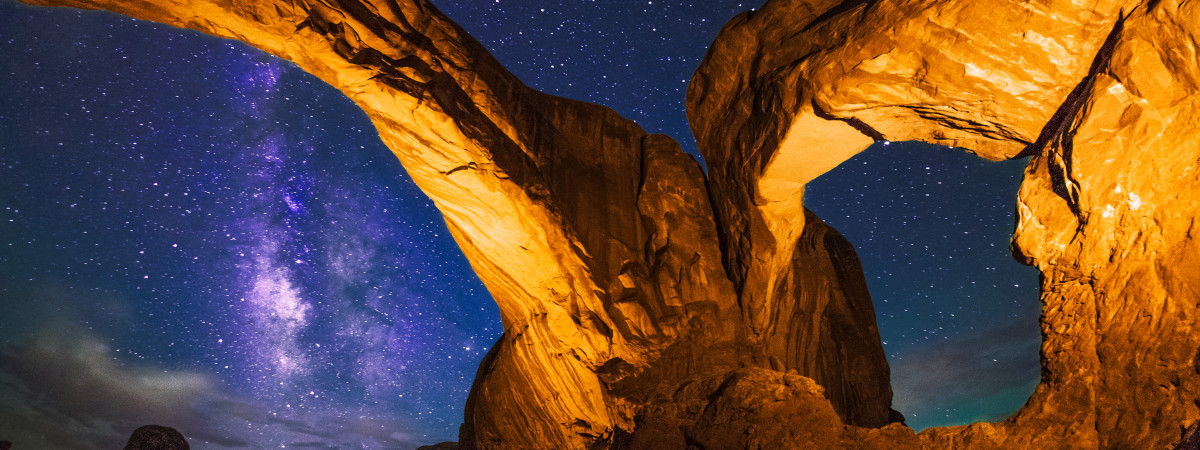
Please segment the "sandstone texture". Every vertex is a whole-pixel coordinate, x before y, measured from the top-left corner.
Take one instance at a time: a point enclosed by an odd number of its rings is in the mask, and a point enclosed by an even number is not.
[[[283,2],[247,2],[232,0],[50,0],[30,3],[102,9],[243,41],[295,63],[343,92],[367,112],[382,139],[444,214],[446,224],[500,307],[505,332],[483,360],[469,398],[459,442],[465,448],[588,448],[617,446],[635,430],[636,418],[652,400],[667,397],[689,379],[719,377],[741,367],[765,367],[812,377],[827,385],[833,408],[852,424],[880,427],[888,422],[891,396],[886,365],[866,287],[849,243],[812,217],[812,234],[791,263],[813,267],[803,276],[791,277],[771,335],[748,332],[737,292],[722,263],[721,239],[702,168],[670,138],[650,134],[604,107],[546,95],[525,87],[462,30],[425,1],[306,0]]]
[[[810,378],[761,368],[740,369],[713,377],[691,379],[668,401],[650,404],[645,410],[633,435],[621,447],[640,449],[698,448],[711,450],[726,449],[920,449],[920,441],[913,431],[898,422],[881,428],[868,428],[844,425],[823,393],[824,389]]]
[[[481,364],[469,398],[459,445],[463,448],[1168,448],[1179,441],[1183,429],[1200,418],[1200,328],[1195,327],[1200,286],[1200,249],[1191,236],[1198,211],[1196,167],[1200,158],[1200,65],[1197,61],[1200,8],[1196,1],[772,0],[726,24],[688,88],[688,114],[710,177],[668,137],[651,134],[604,107],[546,95],[525,87],[469,36],[425,0],[27,0],[31,3],[106,10],[240,40],[291,61],[340,90],[365,110],[385,143],[444,214],[447,226],[500,307],[505,331]],[[802,206],[804,184],[878,140],[920,140],[967,149],[989,159],[1031,157],[1019,200],[1013,255],[1042,271],[1043,380],[1026,406],[1006,422],[913,432],[894,421],[888,372],[863,274],[851,244]]]
[[[1169,448],[1200,415],[1197,306],[1200,289],[1200,248],[1194,240],[1200,134],[1198,113],[1200,4],[1173,0],[1137,2],[995,1],[769,1],[760,10],[740,15],[725,27],[689,87],[689,117],[710,170],[716,209],[729,240],[724,262],[749,309],[755,332],[770,333],[769,315],[781,298],[777,280],[788,272],[789,243],[797,233],[802,184],[865,147],[872,139],[917,140],[964,148],[990,159],[1031,157],[1018,202],[1018,222],[1012,246],[1015,257],[1042,270],[1042,381],[1026,406],[1005,422],[924,431],[921,442],[930,448]]]

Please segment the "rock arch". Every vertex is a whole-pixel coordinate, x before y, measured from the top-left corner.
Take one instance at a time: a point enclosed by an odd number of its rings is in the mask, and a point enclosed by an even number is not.
[[[1154,447],[1177,441],[1180,426],[1200,418],[1195,298],[1200,290],[1200,248],[1191,240],[1198,154],[1196,89],[1200,74],[1195,55],[1200,5],[1184,0],[1152,0],[1136,5],[1101,0],[1084,6],[1062,0],[1023,2],[773,0],[727,24],[689,88],[689,118],[712,172],[709,178],[665,136],[651,135],[606,108],[542,94],[522,85],[469,36],[424,0],[245,2],[230,0],[32,0],[38,4],[98,8],[240,40],[289,60],[339,89],[365,110],[384,141],[442,212],[452,233],[499,305],[506,332],[484,360],[472,390],[461,438],[467,448],[585,448],[714,443],[699,422],[717,420],[768,385],[812,411],[796,417],[816,424],[810,437],[783,433],[765,443],[874,442],[896,447],[923,445]],[[880,138],[919,140],[969,148],[990,159],[1033,155],[1022,189],[1014,254],[1043,270],[1043,381],[1025,409],[1004,423],[930,430],[918,438],[896,424],[874,432],[840,423],[876,428],[889,422],[890,388],[874,317],[852,247],[801,205],[803,183]]]
[[[726,24],[688,90],[689,118],[711,171],[719,220],[734,237],[724,257],[737,286],[752,308],[769,310],[778,296],[773,281],[787,271],[785,245],[797,227],[777,218],[799,216],[777,186],[789,181],[795,191],[815,173],[860,151],[870,139],[915,140],[967,148],[990,160],[1032,155],[1019,195],[1013,255],[1042,271],[1042,383],[1020,412],[1005,422],[923,431],[922,444],[933,447],[1034,448],[1078,447],[1154,448],[1177,441],[1184,427],[1199,418],[1200,370],[1194,359],[1200,333],[1195,307],[1200,278],[1200,248],[1192,238],[1197,182],[1193,175],[1200,153],[1195,92],[1200,71],[1196,47],[1200,9],[1193,1],[1093,2],[1086,5],[1051,0],[1030,2],[773,1]],[[830,144],[823,136],[854,136]]]

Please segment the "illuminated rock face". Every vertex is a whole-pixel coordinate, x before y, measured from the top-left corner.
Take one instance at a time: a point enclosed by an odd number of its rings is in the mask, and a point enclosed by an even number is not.
[[[462,30],[425,1],[305,1],[271,2],[167,0],[129,1],[82,0],[41,3],[103,9],[244,41],[291,61],[341,90],[368,113],[383,140],[444,214],[448,228],[499,305],[505,332],[481,365],[469,399],[461,439],[468,448],[583,448],[627,439],[649,403],[671,397],[685,380],[718,378],[742,366],[793,370],[826,383],[835,407],[851,424],[885,425],[891,398],[886,365],[864,281],[848,242],[812,218],[814,234],[795,261],[815,268],[792,284],[822,289],[793,292],[776,334],[765,338],[747,333],[737,295],[721,263],[720,239],[702,169],[668,137],[649,134],[606,108],[543,94],[525,87]]]
[[[757,12],[741,14],[725,27],[688,89],[689,115],[701,150],[709,163],[716,211],[730,238],[724,261],[748,309],[752,332],[771,333],[767,318],[780,302],[779,280],[789,269],[790,243],[799,228],[800,207],[794,200],[805,182],[864,148],[871,139],[918,140],[965,148],[991,159],[1032,156],[1020,193],[1013,255],[1042,271],[1043,380],[1027,404],[1005,423],[928,430],[920,435],[926,447],[1031,448],[1163,448],[1178,440],[1183,428],[1200,418],[1200,311],[1200,246],[1194,240],[1200,157],[1200,61],[1200,4],[1185,1],[1097,2],[1034,1],[1030,2],[847,2],[770,1]]]
[[[1200,295],[1200,249],[1191,237],[1198,210],[1196,165],[1200,155],[1197,52],[1200,7],[1195,1],[1074,2],[776,0],[727,24],[688,89],[689,118],[712,172],[710,178],[668,138],[649,134],[606,108],[542,94],[525,87],[464,32],[425,1],[31,0],[36,3],[104,9],[243,41],[294,62],[342,91],[368,113],[384,141],[443,213],[448,227],[500,307],[506,331],[482,363],[469,399],[461,440],[466,448],[656,448],[694,442],[709,448],[823,445],[893,448],[925,446],[1156,448],[1177,441],[1181,427],[1199,418],[1200,371],[1196,300]],[[851,245],[802,206],[803,185],[876,140],[916,139],[969,149],[991,159],[1033,156],[1021,191],[1014,254],[1043,271],[1043,381],[1027,405],[1007,422],[913,433],[897,423],[873,430],[888,423],[891,396],[886,365],[863,277]]]

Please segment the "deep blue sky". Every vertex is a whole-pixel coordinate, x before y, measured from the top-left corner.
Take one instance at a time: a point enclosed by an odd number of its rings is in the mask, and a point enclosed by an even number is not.
[[[854,243],[863,264],[892,373],[893,406],[906,414],[907,423],[913,428],[1001,420],[1021,406],[1032,392],[1040,374],[1038,352],[1040,341],[1037,269],[1015,263],[1007,246],[1015,223],[1015,198],[1026,160],[991,162],[957,149],[918,143],[878,143],[806,186],[805,204]]]
[[[446,232],[440,217],[377,138],[367,118],[339,93],[289,64],[240,44],[100,12],[31,8],[0,0],[0,156],[0,437],[33,447],[115,448],[137,424],[170,421],[197,443],[230,446],[406,447],[455,439],[465,397],[479,359],[500,332],[496,309]],[[1013,262],[1006,249],[1022,162],[990,163],[958,151],[913,144],[879,145],[810,184],[805,202],[855,243],[864,262],[893,371],[897,405],[915,428],[1005,416],[1024,401],[1037,378],[1037,272]],[[694,152],[682,105],[686,82],[721,25],[753,2],[617,1],[521,2],[436,2],[527,84],[550,93],[607,105],[653,132],[669,133]]]

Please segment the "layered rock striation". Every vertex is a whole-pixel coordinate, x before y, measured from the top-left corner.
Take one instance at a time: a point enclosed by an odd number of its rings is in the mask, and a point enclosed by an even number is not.
[[[469,399],[459,444],[466,448],[719,448],[831,446],[869,448],[1162,447],[1178,441],[1182,428],[1200,418],[1200,333],[1195,325],[1200,284],[1200,249],[1192,238],[1200,141],[1198,107],[1200,6],[1188,0],[1110,1],[889,1],[775,0],[733,19],[720,34],[688,89],[688,113],[700,148],[710,165],[710,177],[668,137],[649,134],[606,108],[543,94],[525,87],[460,28],[424,0],[297,0],[285,2],[218,0],[29,0],[33,3],[109,10],[246,42],[295,63],[339,89],[366,111],[384,141],[444,215],[447,226],[500,307],[505,332],[482,362]],[[1043,381],[1024,408],[1006,422],[929,430],[918,435],[892,420],[888,372],[861,268],[849,243],[802,206],[804,184],[879,139],[924,141],[964,148],[991,159],[1031,157],[1019,200],[1014,255],[1043,271]]]
[[[862,275],[847,241],[812,218],[813,234],[794,262],[814,269],[789,281],[796,287],[775,319],[783,333],[767,338],[748,331],[737,293],[722,264],[721,236],[709,200],[711,196],[699,165],[666,136],[650,134],[604,107],[551,96],[529,89],[497,63],[478,43],[425,1],[295,1],[291,2],[67,0],[35,3],[102,9],[243,41],[295,63],[339,89],[366,111],[383,140],[445,216],[446,224],[500,307],[505,331],[481,365],[469,398],[460,440],[466,448],[579,448],[625,444],[646,414],[646,405],[670,398],[690,380],[718,378],[740,367],[765,367],[810,376],[825,383],[834,408],[851,423],[878,427],[887,423],[890,402],[887,369]],[[678,428],[697,417],[684,413]]]
[[[1042,381],[1026,406],[1005,422],[922,432],[923,445],[933,448],[1164,448],[1177,441],[1183,429],[1200,417],[1197,304],[1200,281],[1200,249],[1193,238],[1198,210],[1196,169],[1200,158],[1197,39],[1200,34],[1200,5],[1186,1],[1007,2],[795,1],[770,1],[759,10],[736,17],[724,28],[689,88],[689,116],[711,173],[717,213],[731,238],[724,261],[752,314],[768,317],[779,301],[778,279],[787,273],[788,242],[796,235],[803,183],[863,149],[871,139],[917,140],[964,148],[990,159],[1031,157],[1020,191],[1013,255],[1042,271]],[[770,324],[750,317],[759,332],[771,333]]]

